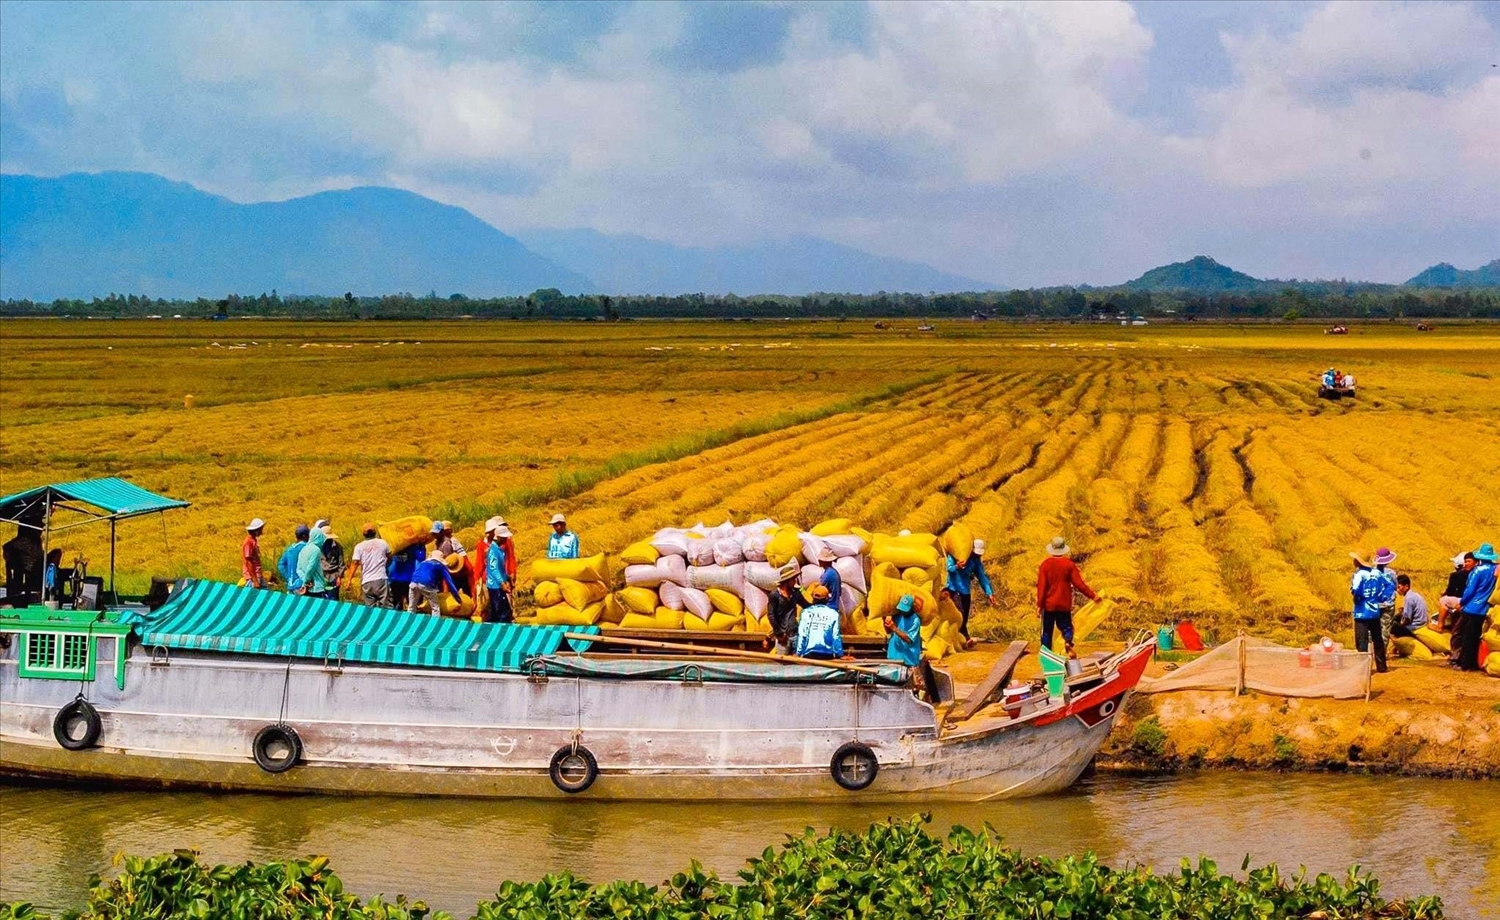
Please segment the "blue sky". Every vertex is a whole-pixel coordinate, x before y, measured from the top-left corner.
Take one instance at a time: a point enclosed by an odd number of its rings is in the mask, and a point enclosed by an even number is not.
[[[807,234],[1006,285],[1119,282],[1159,263],[1205,253],[1258,276],[1401,280],[1437,260],[1472,268],[1500,253],[1500,3],[852,3],[679,3],[675,2],[215,4],[0,2],[0,170],[48,175],[101,170],[151,171],[247,202],[357,185],[395,185],[467,208],[504,230],[578,226],[704,246]]]

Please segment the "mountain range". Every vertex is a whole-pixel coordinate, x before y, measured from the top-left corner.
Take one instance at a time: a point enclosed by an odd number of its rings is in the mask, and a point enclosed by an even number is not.
[[[1207,256],[1196,256],[1186,261],[1168,264],[1148,270],[1139,277],[1119,286],[1129,291],[1183,291],[1195,293],[1252,292],[1276,291],[1289,287],[1325,287],[1331,285],[1351,285],[1359,287],[1388,288],[1397,286],[1357,282],[1294,281],[1275,279],[1260,279],[1221,264]],[[1470,289],[1500,287],[1500,258],[1476,269],[1467,272],[1444,262],[1431,266],[1404,283],[1407,287]]]

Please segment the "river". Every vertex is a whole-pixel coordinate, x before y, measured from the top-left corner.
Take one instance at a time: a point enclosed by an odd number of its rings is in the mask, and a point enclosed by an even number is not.
[[[114,853],[151,854],[192,846],[217,863],[327,854],[349,889],[363,896],[404,892],[465,917],[505,879],[530,879],[565,868],[593,881],[630,877],[659,882],[694,859],[730,877],[745,859],[807,826],[859,828],[893,814],[904,816],[917,809],[887,805],[711,804],[680,805],[380,798],[279,797],[235,794],[116,792],[4,786],[0,788],[0,899],[23,899],[54,909],[81,904],[89,873],[104,871]],[[1094,849],[1108,864],[1145,863],[1163,870],[1175,868],[1180,857],[1204,855],[1237,872],[1243,859],[1339,874],[1355,862],[1375,872],[1386,896],[1440,894],[1451,918],[1500,917],[1500,786],[1493,782],[1333,775],[1223,773],[1151,778],[1096,774],[1062,796],[982,804],[932,804],[934,827],[993,825],[1009,842],[1028,852],[1059,855]]]

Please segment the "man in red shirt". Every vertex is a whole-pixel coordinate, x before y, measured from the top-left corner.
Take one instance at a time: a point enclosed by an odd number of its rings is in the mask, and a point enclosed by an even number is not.
[[[263,532],[264,522],[259,518],[255,518],[247,526],[247,536],[242,545],[242,575],[247,587],[256,588],[267,587],[263,572],[259,543],[259,538]]]
[[[1042,621],[1042,646],[1051,649],[1054,626],[1060,629],[1069,657],[1074,657],[1072,613],[1073,593],[1074,588],[1092,600],[1098,600],[1098,596],[1084,581],[1078,566],[1069,557],[1071,550],[1062,536],[1054,538],[1047,547],[1048,557],[1040,565],[1037,586],[1037,602]]]

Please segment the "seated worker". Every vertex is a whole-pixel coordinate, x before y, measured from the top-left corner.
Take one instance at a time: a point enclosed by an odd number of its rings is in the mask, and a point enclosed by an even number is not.
[[[828,660],[851,657],[844,655],[838,609],[829,605],[829,592],[822,584],[812,586],[811,595],[813,603],[802,610],[799,618],[796,645],[794,653],[797,657]]]
[[[1429,611],[1424,598],[1418,593],[1412,590],[1410,576],[1401,573],[1397,578],[1397,592],[1400,601],[1400,605],[1396,621],[1392,624],[1391,633],[1392,638],[1401,637],[1414,638],[1414,630],[1427,626],[1429,619]]]
[[[408,611],[417,613],[421,604],[426,603],[433,617],[441,616],[441,592],[444,585],[455,598],[459,593],[444,559],[437,555],[424,559],[415,566],[410,584],[408,600]]]
[[[1446,586],[1439,600],[1439,617],[1438,630],[1452,633],[1458,624],[1461,598],[1466,588],[1470,570],[1474,567],[1475,563],[1472,551],[1456,554],[1452,561],[1454,569],[1449,575]]]
[[[1324,386],[1331,389],[1336,386],[1337,373],[1334,368],[1329,368],[1323,375],[1322,381]]]

